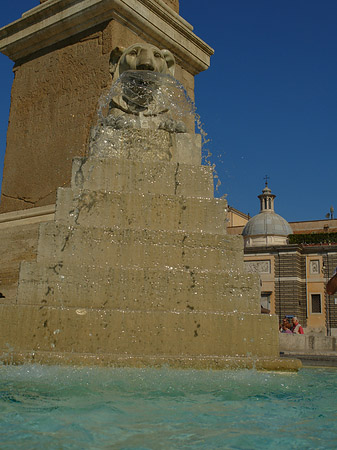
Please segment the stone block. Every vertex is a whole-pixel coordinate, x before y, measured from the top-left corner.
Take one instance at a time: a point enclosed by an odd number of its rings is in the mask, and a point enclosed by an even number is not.
[[[259,291],[259,280],[257,276],[244,273],[212,272],[196,270],[165,268],[129,268],[79,264],[71,267],[61,262],[54,265],[23,263],[21,269],[17,303],[43,306],[99,308],[103,310],[142,311],[154,310],[163,311],[190,311],[227,313],[236,312],[252,313],[256,314],[260,312]]]
[[[0,230],[1,237],[0,240],[0,291],[4,297],[0,299],[0,303],[15,303],[16,299],[17,287],[19,276],[19,268],[22,260],[28,261],[32,261],[36,259],[38,236],[38,232],[39,224],[37,223],[20,226],[9,226]]]
[[[150,161],[146,162],[136,161],[132,161],[114,158],[105,159],[91,158],[75,158],[73,162],[72,188],[99,191],[138,192],[157,194],[178,195],[212,198],[214,189],[213,184],[213,177],[212,168],[205,166],[195,166],[177,163],[157,162]]]
[[[274,339],[274,330],[277,326],[277,316],[270,316],[238,313],[234,314],[204,313],[195,312],[183,313],[155,311],[137,312],[109,311],[80,308],[53,308],[32,306],[8,307],[3,305],[0,309],[5,325],[1,330],[0,341],[3,352],[28,351],[89,353],[98,354],[110,354],[132,358],[142,356],[187,357],[220,356],[253,357],[275,357],[278,351],[278,340]],[[20,326],[20,333],[16,332]]]
[[[186,164],[201,165],[201,136],[188,133],[169,133],[163,130],[146,128],[119,130],[106,126],[104,127],[96,127],[92,133],[92,139],[90,145],[90,156],[100,158],[115,158],[148,162],[159,161],[172,161]],[[160,118],[153,118],[151,122],[160,122]]]
[[[171,138],[173,142],[172,161],[177,162],[189,164],[200,165],[201,163],[201,135],[197,134],[193,135],[186,133],[182,134],[172,134]]]
[[[242,255],[236,251],[241,247],[241,240],[233,237],[217,235],[204,235],[198,239],[197,233],[170,232],[145,230],[88,228],[80,227],[68,227],[61,224],[48,223],[41,227],[38,252],[38,261],[51,264],[61,262],[71,265],[75,254],[77,259],[85,264],[114,267],[169,267],[183,269],[187,268],[203,270],[211,270],[244,271]]]
[[[225,222],[227,202],[222,199],[211,199],[164,195],[108,192],[101,191],[93,192],[84,190],[79,193],[65,188],[59,188],[58,193],[56,215],[56,220],[70,226],[81,225],[92,227],[109,227],[113,226],[122,228],[179,231],[193,231],[209,233],[226,234]]]

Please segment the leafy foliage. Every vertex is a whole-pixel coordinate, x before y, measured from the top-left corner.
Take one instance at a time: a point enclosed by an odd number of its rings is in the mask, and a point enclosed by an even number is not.
[[[333,243],[337,243],[337,233],[329,233],[326,232],[322,233],[300,234],[295,234],[289,235],[289,244],[320,244]]]

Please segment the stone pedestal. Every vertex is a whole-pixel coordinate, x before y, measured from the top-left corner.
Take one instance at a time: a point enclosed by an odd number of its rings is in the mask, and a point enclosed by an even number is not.
[[[40,225],[37,262],[22,262],[16,305],[2,305],[1,310],[1,339],[2,359],[6,361],[36,361],[45,363],[122,365],[137,366],[168,364],[177,367],[254,367],[269,369],[296,370],[299,363],[280,360],[277,316],[260,315],[260,284],[258,276],[244,272],[242,237],[226,235],[226,200],[213,198],[213,181],[211,168],[193,163],[201,158],[198,139],[186,135],[173,137],[165,131],[152,131],[152,142],[167,142],[168,145],[151,146],[151,159],[146,151],[136,150],[139,135],[148,135],[148,130],[127,131],[129,143],[134,140],[135,145],[124,146],[124,139],[118,139],[119,144],[111,154],[111,147],[93,149],[91,157],[74,159],[71,188],[59,188],[55,221]]]
[[[22,18],[0,29],[0,51],[15,63],[6,151],[1,194],[0,213],[48,205],[55,203],[57,187],[70,185],[72,159],[76,156],[87,156],[90,129],[97,121],[98,98],[109,91],[111,84],[111,77],[109,73],[109,60],[111,51],[117,47],[125,47],[138,42],[146,42],[171,51],[174,55],[177,63],[175,76],[185,87],[190,97],[194,98],[194,76],[208,67],[212,49],[194,34],[192,26],[177,14],[178,0],[60,0],[48,0],[23,14]]]

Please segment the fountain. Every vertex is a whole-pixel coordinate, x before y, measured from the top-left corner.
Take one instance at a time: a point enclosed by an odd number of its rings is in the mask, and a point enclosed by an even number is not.
[[[226,199],[213,199],[213,176],[211,167],[201,165],[201,138],[191,130],[194,108],[185,98],[184,90],[173,77],[174,56],[149,44],[136,44],[125,50],[112,52],[111,65],[114,81],[111,91],[100,103],[98,123],[91,132],[89,156],[74,158],[71,187],[58,189],[55,221],[40,225],[37,262],[22,262],[16,304],[2,306],[1,342],[2,360],[11,363],[34,362],[57,364],[132,366],[159,366],[203,368],[253,368],[272,370],[298,370],[299,361],[279,359],[277,316],[260,315],[260,282],[257,275],[245,273],[243,262],[243,244],[241,236],[229,236],[226,232]]]

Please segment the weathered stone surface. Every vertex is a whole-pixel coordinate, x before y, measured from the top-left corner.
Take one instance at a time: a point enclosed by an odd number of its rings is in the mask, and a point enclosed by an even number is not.
[[[259,371],[288,372],[297,372],[302,366],[300,359],[288,359],[276,357],[253,357],[205,356],[199,355],[194,357],[188,356],[180,356],[176,357],[164,356],[136,356],[132,357],[107,353],[103,354],[77,353],[72,352],[38,351],[29,352],[25,351],[13,353],[10,350],[2,355],[2,361],[6,364],[17,364],[32,363],[39,364],[56,365],[108,367],[125,367],[142,368],[147,367],[156,368],[165,367],[183,369],[225,370],[254,369]]]
[[[140,161],[126,161],[122,159],[115,158],[103,159],[99,160],[96,158],[75,158],[73,163],[72,184],[72,189],[80,189],[97,191],[138,192],[145,192],[156,194],[177,195],[179,196],[211,198],[213,195],[213,172],[211,168],[207,166],[195,166],[178,163],[158,162],[148,161],[144,162]]]
[[[0,291],[2,295],[0,301],[2,303],[15,303],[16,298],[20,264],[22,260],[28,261],[32,261],[36,259],[39,226],[41,222],[54,220],[55,205],[50,205],[46,207],[34,208],[27,210],[17,211],[6,213],[0,215]]]
[[[56,219],[71,226],[76,225],[85,225],[91,227],[109,227],[113,223],[118,227],[134,229],[146,229],[176,231],[196,231],[208,233],[226,233],[224,228],[226,201],[221,199],[211,199],[188,197],[183,197],[153,194],[124,193],[97,191],[82,191],[78,193],[69,189],[61,188],[58,192]]]
[[[116,0],[112,2],[108,0],[54,0],[36,7],[24,13],[21,19],[0,29],[0,50],[15,61],[52,46],[92,27],[111,20],[116,20],[148,42],[155,44],[160,43],[163,48],[174,49],[174,53],[178,56],[183,67],[195,74],[208,68],[210,55],[214,54],[213,50],[192,32],[193,27],[164,3],[159,0]]]
[[[189,25],[176,14],[160,2],[147,0],[138,6],[148,14],[141,16],[137,8],[132,10],[126,1],[120,4],[130,9],[127,21],[121,22],[120,16],[112,17],[114,9],[111,5],[108,9],[111,14],[100,19],[95,23],[93,14],[86,10],[80,10],[84,2],[53,1],[50,9],[46,9],[48,2],[25,14],[23,18],[0,31],[0,50],[15,61],[15,77],[12,89],[12,98],[9,122],[0,207],[0,213],[51,204],[55,201],[57,187],[70,185],[72,157],[86,155],[90,129],[96,122],[97,101],[101,94],[106,93],[112,81],[108,71],[110,51],[117,46],[128,46],[137,42],[148,42],[165,47],[169,46],[177,58],[176,77],[185,87],[190,97],[194,97],[194,74],[208,66],[204,63],[197,69],[193,66],[203,59],[202,55],[207,55],[208,60],[211,49],[193,34]],[[158,30],[163,33],[160,23],[166,20],[165,35],[158,37],[153,34]],[[94,2],[97,8],[107,8],[108,2]],[[145,21],[143,27],[135,26],[136,17]],[[79,23],[81,15],[87,15],[82,28]],[[186,32],[192,40],[181,45],[186,39]],[[152,25],[145,26],[146,21],[153,21]],[[184,52],[191,55],[191,61]]]
[[[58,308],[20,305],[15,307],[1,306],[0,311],[5,323],[1,330],[1,340],[7,342],[9,348],[18,351],[46,351],[120,355],[129,357],[158,356],[172,357],[233,356],[278,357],[278,341],[275,337],[274,329],[277,328],[277,316],[272,316],[237,313],[232,314],[195,312],[181,313],[166,311],[127,311],[74,308]],[[20,333],[16,332],[20,327]]]
[[[120,130],[116,130],[111,127],[97,128],[95,134],[95,139],[91,139],[89,155],[100,158],[121,158],[137,160],[146,162],[161,161],[169,161],[197,165],[201,165],[201,139],[200,135],[192,135],[187,133],[181,134],[174,134],[161,130],[142,129]]]
[[[1,236],[0,243],[0,291],[5,298],[0,298],[0,303],[15,303],[16,299],[17,287],[19,276],[19,269],[21,261],[32,261],[36,259],[39,223],[17,226],[0,229]]]
[[[244,272],[240,253],[242,249],[242,240],[240,236],[217,235],[204,233],[201,239],[198,233],[158,231],[154,230],[134,230],[127,228],[104,228],[70,227],[61,224],[47,223],[41,227],[38,252],[38,261],[56,264],[61,261],[70,264],[75,253],[82,263],[104,267],[135,267],[187,269],[192,268],[203,270]]]
[[[163,0],[165,4],[166,3],[169,6],[175,11],[178,13],[179,11],[179,0]]]
[[[337,340],[335,336],[325,336],[322,334],[316,333],[300,335],[294,334],[280,333],[280,350],[286,354],[304,355],[308,354],[313,355],[321,355],[332,356],[337,357]]]
[[[252,277],[247,274],[203,271],[197,269],[151,268],[139,268],[111,267],[79,263],[75,269],[61,262],[56,264],[41,264],[36,265],[29,263],[22,264],[18,297],[18,304],[30,304],[38,306],[69,307],[109,310],[136,311],[206,312],[217,313],[233,313],[243,310],[247,313],[259,314],[260,306],[258,301],[259,287],[259,281],[257,277]],[[226,292],[226,301],[224,301],[223,292]]]
[[[89,131],[96,118],[97,101],[103,89],[108,87],[110,80],[106,68],[108,64],[109,55],[102,52],[103,26],[81,38],[78,42],[39,56],[15,68],[15,76],[12,89],[12,94],[2,188],[0,212],[45,205],[55,202],[56,191],[59,186],[69,185],[71,173],[72,157],[86,155]]]
[[[79,158],[74,161],[72,188],[60,189],[54,223],[41,224],[37,261],[22,263],[16,305],[1,305],[1,318],[5,323],[0,332],[0,347],[3,361],[36,361],[89,364],[93,363],[136,366],[168,364],[180,367],[233,367],[235,358],[237,367],[252,367],[259,361],[259,368],[273,370],[298,370],[298,363],[281,362],[278,357],[279,346],[277,316],[260,315],[260,285],[258,276],[244,272],[242,237],[225,234],[226,201],[193,196],[193,183],[187,188],[192,196],[176,195],[178,173],[199,173],[194,182],[202,181],[204,193],[210,182],[208,169],[181,164],[154,162],[145,170],[146,163],[126,158],[119,166],[118,159]]]

